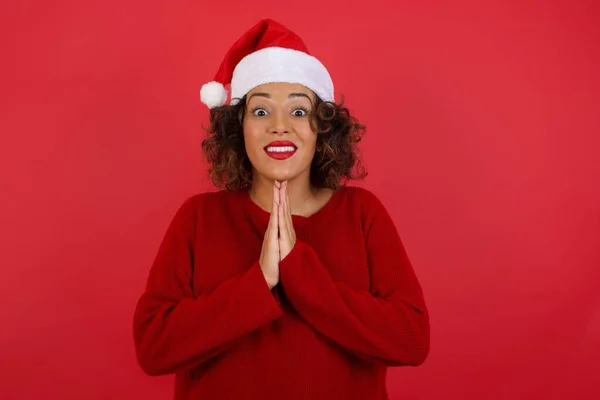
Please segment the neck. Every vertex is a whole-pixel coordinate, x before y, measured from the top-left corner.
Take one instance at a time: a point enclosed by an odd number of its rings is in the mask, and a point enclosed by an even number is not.
[[[315,198],[315,191],[310,184],[309,177],[305,178],[301,176],[288,181],[287,188],[292,215],[301,213],[304,205]],[[254,202],[266,211],[271,212],[273,201],[273,189],[274,181],[258,174],[254,174],[254,178],[250,190],[250,197]]]

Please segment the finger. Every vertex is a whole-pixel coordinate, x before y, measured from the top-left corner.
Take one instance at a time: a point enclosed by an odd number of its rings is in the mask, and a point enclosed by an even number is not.
[[[284,194],[282,200],[284,212],[285,229],[288,242],[288,246],[291,247],[294,245],[295,235],[292,216],[291,211],[289,196],[287,185],[285,185],[281,192]]]
[[[289,229],[289,224],[291,221],[289,217],[290,213],[289,193],[288,190],[287,181],[285,181],[283,186],[281,190],[282,196],[283,209],[285,218]]]
[[[269,221],[268,230],[271,234],[271,238],[277,238],[278,222],[279,198],[278,194],[279,190],[274,187],[273,190],[273,201],[272,210]]]
[[[286,212],[287,210],[288,221],[291,222],[291,210],[289,196],[287,184],[286,183],[285,190],[286,195],[285,198],[286,202],[285,207]]]
[[[283,189],[282,191],[280,191],[280,201],[278,209],[278,217],[279,227],[280,231],[285,231],[286,229],[286,225],[285,204],[285,193]]]
[[[276,201],[273,201],[272,210],[269,220],[269,227],[268,225],[269,230],[277,231],[275,230],[277,230],[278,220],[277,222],[278,214],[278,210],[279,206]]]
[[[285,210],[285,206],[287,199],[287,189],[286,182],[283,182],[280,189],[280,198],[283,208],[284,212]]]
[[[285,201],[281,197],[285,197],[285,193],[283,189],[280,191],[281,200],[279,205],[278,214],[279,232],[281,240],[287,245],[289,244],[289,233],[286,219],[285,210]]]
[[[283,190],[284,194],[284,208],[286,220],[287,224],[286,224],[288,231],[291,236],[291,232],[293,229],[293,223],[290,204],[287,182],[286,181],[286,185],[285,185]]]
[[[274,187],[274,199],[278,205],[280,204],[281,200],[280,187],[278,182],[276,181],[275,180]]]

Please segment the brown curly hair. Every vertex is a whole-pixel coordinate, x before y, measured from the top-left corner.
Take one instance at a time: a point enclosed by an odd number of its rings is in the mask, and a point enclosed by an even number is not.
[[[343,104],[343,99],[339,104],[323,101],[317,96],[311,115],[311,128],[317,135],[316,152],[311,165],[310,180],[313,186],[319,188],[329,188],[335,190],[344,185],[350,180],[364,178],[367,173],[359,158],[357,144],[361,141],[366,129],[354,118]],[[215,187],[235,190],[250,187],[252,180],[252,165],[246,153],[243,132],[243,120],[246,109],[246,96],[234,105],[224,105],[210,110],[210,126],[207,130],[209,136],[202,141],[202,152],[209,165],[209,176]]]

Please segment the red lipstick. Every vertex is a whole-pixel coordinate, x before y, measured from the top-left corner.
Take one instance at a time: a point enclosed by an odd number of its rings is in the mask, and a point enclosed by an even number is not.
[[[274,141],[266,145],[264,149],[267,155],[272,158],[276,160],[284,160],[294,155],[297,149],[296,145],[290,141]]]

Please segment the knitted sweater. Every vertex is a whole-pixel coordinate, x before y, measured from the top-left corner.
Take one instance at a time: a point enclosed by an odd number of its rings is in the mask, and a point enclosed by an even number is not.
[[[176,374],[174,399],[178,400],[205,399],[286,399],[316,399],[373,400],[386,399],[386,370],[388,366],[417,366],[423,363],[429,352],[429,318],[422,291],[394,224],[382,203],[372,192],[362,188],[349,187],[337,190],[326,205],[310,217],[292,216],[297,239],[291,252],[280,264],[280,283],[270,291],[258,263],[270,214],[251,201],[246,191],[224,191],[196,194],[185,200],[173,217],[150,270],[145,290],[138,302],[134,316],[134,336],[137,356],[142,369],[150,375]]]

